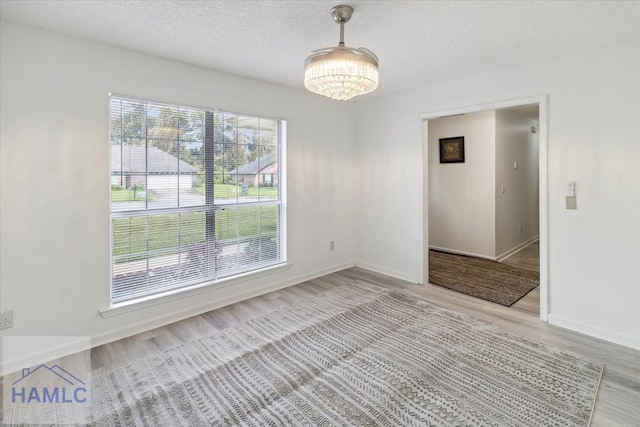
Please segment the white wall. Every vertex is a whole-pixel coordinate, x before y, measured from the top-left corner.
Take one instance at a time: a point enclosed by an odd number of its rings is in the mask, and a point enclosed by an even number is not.
[[[351,161],[355,157],[353,115],[350,104],[333,102],[302,91],[288,89],[136,53],[2,22],[0,39],[1,179],[1,241],[0,254],[1,310],[14,310],[14,328],[3,331],[3,335],[50,335],[91,336],[95,345],[182,318],[244,297],[352,265],[355,251],[353,184]],[[185,105],[218,107],[232,111],[287,119],[288,138],[288,248],[290,267],[268,276],[243,281],[232,287],[225,286],[103,319],[97,311],[109,307],[110,254],[108,109],[110,92]],[[329,240],[335,240],[335,251],[329,251]]]
[[[495,111],[487,111],[476,113],[428,120],[428,183],[429,205],[428,209],[429,231],[429,247],[459,253],[495,259],[496,240],[495,235],[496,196],[494,191],[495,185]],[[439,163],[439,138],[465,136],[465,163]]]
[[[640,298],[640,142],[636,127],[640,117],[640,40],[526,67],[512,69],[350,104],[333,102],[314,95],[2,22],[0,40],[0,310],[14,309],[16,326],[2,335],[88,335],[97,344],[200,312],[237,299],[350,265],[354,258],[363,266],[421,283],[425,264],[423,230],[423,165],[421,114],[539,94],[549,94],[548,179],[550,322],[640,349],[640,315],[636,305]],[[285,118],[288,122],[288,242],[291,267],[269,275],[104,319],[96,312],[109,304],[109,228],[108,95],[109,91],[167,102],[218,107],[233,111]],[[577,181],[578,211],[564,210],[566,181]],[[336,240],[336,251],[328,251],[328,240]]]
[[[421,282],[425,264],[423,240],[423,218],[421,205],[424,189],[422,182],[423,165],[421,115],[503,100],[549,94],[548,133],[549,319],[551,323],[640,349],[640,312],[637,307],[640,296],[640,149],[640,134],[637,128],[640,116],[640,39],[630,43],[617,45],[529,66],[500,71],[360,102],[356,105],[357,144],[358,162],[361,175],[358,208],[358,264],[376,266],[380,270]],[[577,181],[578,211],[565,211],[564,198],[567,181]]]
[[[495,226],[495,257],[500,258],[525,244],[538,236],[539,220],[539,200],[538,183],[539,177],[538,150],[539,150],[537,133],[531,133],[531,126],[537,126],[537,121],[526,117],[511,110],[506,109],[496,111],[495,192],[496,207]],[[514,169],[514,162],[518,164]],[[501,191],[504,183],[504,192]]]
[[[422,236],[423,202],[422,193],[423,165],[421,144],[422,120],[405,115],[406,106],[396,102],[396,98],[390,98],[383,109],[374,108],[375,101],[358,105],[359,117],[355,122],[357,138],[357,155],[354,159],[355,179],[356,183],[354,197],[357,207],[355,229],[358,233],[357,246],[358,266],[390,275],[415,283],[422,283]]]

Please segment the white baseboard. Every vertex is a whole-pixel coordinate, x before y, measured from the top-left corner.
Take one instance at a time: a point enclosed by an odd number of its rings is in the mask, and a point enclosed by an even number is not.
[[[215,295],[216,289],[212,289],[206,300],[207,302],[187,309],[170,313],[140,322],[131,324],[123,328],[113,330],[91,337],[91,348],[95,347],[172,323],[244,300],[291,286],[354,266],[354,262],[347,262],[293,277],[280,281],[246,289],[235,294],[216,299]],[[14,360],[2,361],[0,371],[4,375],[20,370],[25,367],[29,367],[45,363],[82,351],[86,350],[86,344],[83,349],[75,342],[68,342],[55,348],[51,348]]]
[[[472,256],[474,257],[487,259],[495,261],[497,257],[487,256],[489,255],[480,254],[469,252],[461,251],[447,248],[443,248],[435,246],[430,245],[429,248],[430,249],[443,252],[468,256]]]
[[[238,302],[294,285],[328,274],[348,268],[353,267],[354,263],[350,262],[336,265],[309,273],[293,277],[279,282],[271,283],[256,287],[252,287],[241,292],[221,298],[178,312],[148,320],[117,330],[102,334],[92,338],[92,347],[98,346],[134,335],[154,328],[159,327]],[[210,296],[215,296],[215,288]]]
[[[0,371],[0,375],[4,376],[21,370],[25,368],[43,364],[71,354],[78,353],[89,350],[89,339],[86,337],[58,337],[62,340],[63,339],[66,341],[60,343],[56,346],[40,350],[35,353],[26,354],[19,358],[7,360],[2,359],[2,365]],[[5,338],[13,338],[13,336],[9,336]]]
[[[354,266],[358,267],[389,276],[416,284],[422,284],[422,279],[411,276],[401,272],[365,262],[361,261],[357,261]]]
[[[587,335],[637,350],[640,350],[640,337],[635,337],[607,330],[572,320],[550,313],[548,316],[548,324],[559,327]]]
[[[497,261],[501,261],[518,252],[536,241],[539,240],[539,236],[537,235],[533,237],[520,244],[519,244],[512,248],[498,255],[496,258]]]

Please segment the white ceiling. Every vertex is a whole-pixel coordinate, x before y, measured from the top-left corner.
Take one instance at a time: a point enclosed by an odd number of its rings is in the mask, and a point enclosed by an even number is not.
[[[354,8],[354,15],[345,30],[346,46],[370,48],[380,59],[380,87],[370,97],[554,58],[626,41],[640,37],[640,1],[344,1]],[[337,45],[340,30],[328,11],[341,0],[294,1],[159,1],[155,0],[139,1],[24,1],[2,0],[0,6],[1,19],[155,55],[285,86],[302,88],[304,60],[315,49]]]

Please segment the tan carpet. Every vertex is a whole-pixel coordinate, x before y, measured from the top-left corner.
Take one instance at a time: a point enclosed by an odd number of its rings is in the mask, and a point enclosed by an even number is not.
[[[509,307],[539,285],[539,274],[533,271],[516,268],[494,261],[473,257],[453,254],[437,251],[429,250],[429,282],[449,289]]]

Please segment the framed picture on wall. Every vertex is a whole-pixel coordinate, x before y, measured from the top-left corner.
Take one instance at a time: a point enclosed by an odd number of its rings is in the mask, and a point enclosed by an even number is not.
[[[440,157],[440,163],[465,163],[464,136],[458,136],[460,137],[443,138],[439,139]]]

